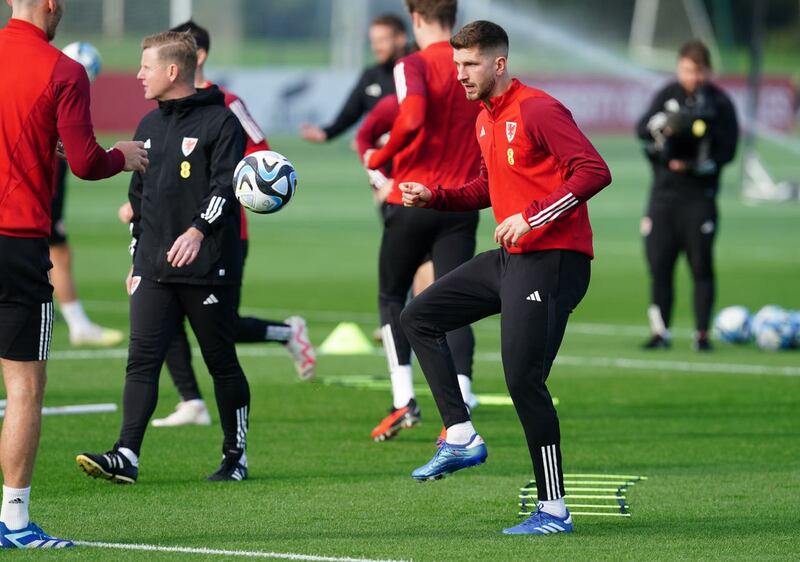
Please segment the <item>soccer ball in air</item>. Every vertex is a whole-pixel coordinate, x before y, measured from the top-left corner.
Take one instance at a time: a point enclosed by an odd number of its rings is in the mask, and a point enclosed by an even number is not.
[[[721,309],[714,321],[714,332],[717,337],[722,340],[731,343],[746,343],[752,338],[751,325],[751,316],[749,310],[743,306],[731,306]]]
[[[800,348],[800,310],[797,310],[789,312],[790,322],[794,335],[793,339],[792,348]]]
[[[84,66],[90,81],[94,81],[101,69],[101,58],[98,50],[92,44],[85,42],[73,42],[65,47],[62,52],[71,58]]]
[[[235,196],[242,206],[256,213],[263,214],[274,213],[284,208],[294,195],[297,182],[296,172],[289,160],[279,153],[272,151],[258,151],[245,156],[239,163],[234,171],[233,182]]]
[[[770,351],[786,349],[792,346],[794,342],[795,336],[793,327],[789,313],[780,307],[773,305],[768,305],[759,310],[753,318],[752,325],[753,333],[757,344],[759,348]]]

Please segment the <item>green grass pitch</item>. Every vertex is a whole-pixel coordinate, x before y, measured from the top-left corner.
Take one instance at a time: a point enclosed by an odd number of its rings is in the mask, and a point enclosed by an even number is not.
[[[589,293],[573,317],[549,384],[559,402],[565,471],[646,475],[649,479],[628,491],[631,519],[576,517],[573,535],[534,538],[502,536],[499,529],[517,522],[516,494],[531,476],[530,461],[513,407],[483,406],[473,416],[489,447],[489,463],[440,482],[417,484],[408,473],[431,456],[441,424],[430,395],[421,395],[424,424],[385,444],[372,443],[369,432],[391,403],[387,392],[297,381],[289,360],[277,346],[241,346],[241,360],[253,389],[249,440],[250,481],[216,485],[203,480],[218,465],[221,434],[217,423],[209,428],[150,429],[143,448],[139,483],[128,488],[86,478],[75,466],[77,452],[108,450],[117,436],[121,413],[45,418],[33,489],[32,518],[53,534],[78,540],[380,559],[448,560],[791,559],[800,551],[800,355],[718,344],[713,355],[690,352],[690,284],[685,264],[677,273],[676,341],[672,351],[649,354],[638,349],[646,334],[647,283],[637,225],[646,199],[649,171],[633,139],[601,136],[593,139],[610,164],[615,183],[589,203],[597,247]],[[370,193],[354,156],[344,141],[320,147],[278,137],[272,144],[295,163],[300,178],[296,200],[276,216],[250,216],[251,245],[243,297],[243,311],[280,319],[294,312],[305,315],[318,345],[339,321],[357,321],[368,334],[376,325],[376,259],[380,230]],[[722,198],[717,258],[718,306],[741,303],[753,309],[769,303],[800,309],[800,205],[744,206],[738,198],[738,162],[728,169]],[[127,231],[116,219],[116,207],[126,198],[127,177],[92,184],[71,180],[66,213],[82,300],[94,320],[127,331],[127,300],[122,284],[128,268]],[[125,363],[124,348],[109,354],[70,355],[64,322],[56,325],[46,405],[120,402]],[[499,350],[499,325],[496,317],[477,324],[476,392],[505,393]],[[318,377],[379,376],[387,371],[383,356],[322,356]],[[220,555],[126,551],[81,547],[57,556],[85,560],[216,560]],[[178,399],[165,373],[156,416],[169,414]],[[488,213],[481,218],[479,249],[490,249],[494,222]],[[796,170],[796,159],[770,152],[778,176]],[[210,378],[198,356],[195,362],[205,396],[214,406]],[[53,553],[18,554],[48,558]]]

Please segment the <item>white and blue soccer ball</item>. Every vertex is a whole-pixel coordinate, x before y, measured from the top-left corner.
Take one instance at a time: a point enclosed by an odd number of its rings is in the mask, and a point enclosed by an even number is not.
[[[744,343],[748,342],[752,339],[751,322],[751,316],[750,312],[746,307],[737,305],[726,307],[719,311],[714,321],[713,328],[716,337],[726,342],[733,343]]]
[[[62,52],[74,60],[83,65],[87,73],[90,82],[95,80],[101,69],[101,59],[99,51],[90,43],[77,41],[72,43],[63,48]]]
[[[792,347],[796,348],[800,348],[800,310],[796,310],[789,313],[790,318],[790,322],[794,335]]]
[[[295,169],[289,160],[279,153],[272,151],[258,151],[245,156],[239,163],[234,171],[233,182],[235,196],[242,206],[251,211],[261,214],[267,214],[274,213],[284,208],[294,196],[297,184],[297,177]]]
[[[752,319],[752,328],[756,343],[760,349],[771,351],[787,349],[793,346],[796,335],[790,314],[781,307],[774,305],[767,305],[758,311]]]

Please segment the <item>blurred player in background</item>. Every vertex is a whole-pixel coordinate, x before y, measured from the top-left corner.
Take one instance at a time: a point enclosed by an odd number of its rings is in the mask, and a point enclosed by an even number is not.
[[[391,161],[395,183],[419,178],[431,185],[461,185],[479,172],[479,149],[471,130],[480,108],[466,99],[452,66],[453,49],[448,42],[455,22],[457,4],[456,0],[406,0],[412,20],[415,39],[421,50],[399,60],[394,69],[399,110],[386,145],[379,149],[367,150],[364,155],[365,168],[374,171],[380,170]],[[414,274],[427,255],[432,257],[436,278],[442,276],[470,259],[474,255],[478,212],[440,213],[430,210],[403,207],[399,189],[395,188],[387,198],[384,229],[379,258],[379,304],[384,343],[392,385],[393,404],[389,414],[372,430],[372,438],[379,441],[394,437],[401,429],[417,425],[420,415],[413,387],[410,345],[400,325],[400,318]],[[474,339],[471,328],[466,325],[448,334],[462,390],[463,402],[472,402],[471,380]]]
[[[71,167],[78,177],[89,180],[106,178],[125,170],[143,171],[149,162],[142,142],[119,142],[108,152],[96,143],[91,122],[89,80],[81,66],[50,45],[64,10],[64,0],[13,0],[12,19],[0,32],[0,90],[3,96],[0,102],[0,361],[7,400],[0,439],[0,465],[3,475],[3,494],[0,515],[0,548],[60,548],[72,546],[72,541],[52,538],[29,520],[30,487],[41,426],[41,414],[53,319],[52,288],[47,277],[50,267],[48,241],[52,227],[53,182],[56,144],[61,138]]]
[[[460,392],[456,368],[444,333],[500,312],[502,361],[508,389],[526,436],[540,502],[537,511],[521,524],[504,530],[506,534],[546,534],[572,531],[572,521],[564,502],[559,422],[546,382],[572,312],[587,291],[593,254],[591,229],[586,201],[612,181],[605,162],[575,124],[569,111],[551,96],[511,78],[507,70],[508,36],[500,26],[486,20],[469,23],[451,40],[458,76],[468,99],[480,101],[481,113],[469,126],[479,142],[482,156],[479,175],[458,187],[426,186],[420,183],[401,183],[404,204],[442,210],[463,211],[492,207],[498,224],[493,237],[501,248],[484,252],[438,280],[404,309],[402,322],[424,372],[445,425],[446,437],[432,460],[412,472],[412,477],[420,481],[436,479],[487,460],[487,448],[474,428]]]
[[[301,130],[302,137],[308,141],[321,143],[332,140],[346,131],[366,115],[370,114],[384,97],[395,95],[395,84],[393,74],[394,63],[409,51],[406,26],[402,18],[393,14],[385,14],[375,18],[370,26],[369,33],[370,46],[378,64],[365,69],[334,121],[326,127],[311,125],[304,125]],[[374,197],[383,218],[385,209],[385,201],[391,191],[393,182],[380,180],[375,174],[370,174],[369,180],[374,189]],[[413,294],[417,294],[433,282],[433,266],[429,258],[420,267],[415,275],[413,285]],[[378,137],[370,140],[371,148],[382,146],[378,139],[392,127],[390,122],[389,127]],[[382,330],[378,329],[373,337],[378,341],[382,341]],[[387,165],[387,172],[392,168]]]
[[[209,425],[211,421],[209,411],[202,397],[191,361],[191,351],[184,324],[182,322],[166,355],[166,365],[181,398],[174,412],[164,418],[153,419],[153,427],[171,427],[185,425]],[[311,380],[314,376],[316,361],[316,353],[310,341],[305,320],[298,316],[293,316],[281,322],[251,317],[237,316],[235,337],[237,343],[252,343],[275,342],[283,344],[292,357],[298,376],[303,380]],[[218,86],[224,95],[225,104],[237,117],[247,136],[247,144],[243,156],[257,151],[270,149],[267,141],[260,128],[250,115],[244,103],[234,94]],[[210,35],[208,31],[194,22],[190,21],[175,27],[170,31],[191,33],[197,44],[197,67],[195,75],[195,88],[200,89],[216,86],[205,78],[204,67],[210,51]],[[246,212],[240,206],[242,269],[248,253],[248,234]],[[123,222],[130,222],[130,205],[126,204]],[[242,291],[240,286],[237,295],[237,311]]]
[[[385,14],[375,18],[369,29],[370,46],[378,64],[365,69],[334,121],[326,127],[306,124],[301,129],[301,136],[306,140],[319,143],[330,141],[345,132],[374,107],[382,97],[395,93],[393,70],[396,61],[407,53],[408,39],[405,24],[401,18],[393,14]]]
[[[653,179],[646,216],[641,220],[641,233],[644,237],[646,257],[651,278],[651,302],[648,312],[652,337],[643,345],[645,349],[670,348],[670,327],[672,315],[674,267],[680,253],[686,253],[694,284],[695,350],[710,351],[709,327],[715,295],[715,284],[713,262],[713,244],[716,236],[718,217],[716,201],[722,167],[731,161],[735,155],[739,131],[734,107],[729,97],[717,86],[710,81],[711,61],[708,48],[701,41],[690,41],[679,50],[677,66],[677,81],[671,82],[656,94],[648,110],[639,121],[636,134],[646,143],[646,153],[653,170]]]
[[[133,137],[151,147],[151,165],[146,174],[133,174],[128,195],[133,208],[132,233],[133,264],[126,283],[130,297],[130,341],[123,397],[123,419],[117,443],[106,454],[78,454],[76,463],[88,475],[121,483],[135,483],[138,477],[140,452],[147,426],[157,404],[159,373],[176,332],[186,316],[197,338],[205,362],[212,377],[223,434],[222,463],[207,480],[241,481],[247,478],[248,465],[246,451],[250,398],[249,385],[237,358],[235,343],[238,297],[241,275],[240,216],[230,177],[245,148],[245,134],[235,115],[224,106],[224,94],[215,87],[196,90],[197,44],[190,33],[164,32],[146,37],[142,43],[141,68],[137,76],[143,85],[145,98],[158,100],[158,107],[143,117]]]

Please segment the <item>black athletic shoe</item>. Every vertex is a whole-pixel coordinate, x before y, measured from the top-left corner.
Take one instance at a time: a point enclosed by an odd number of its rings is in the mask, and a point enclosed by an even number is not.
[[[210,481],[238,481],[246,479],[248,472],[245,451],[241,449],[233,449],[225,451],[221,465],[215,472],[206,478]]]
[[[129,459],[117,451],[116,445],[113,449],[103,454],[94,454],[84,453],[80,454],[76,457],[76,461],[80,469],[88,475],[94,478],[106,479],[121,484],[131,484],[135,483],[138,477],[138,467],[134,466]]]
[[[709,340],[706,336],[705,338],[698,338],[694,341],[693,348],[695,351],[702,352],[709,352],[713,351],[713,347]]]
[[[657,349],[668,349],[671,347],[671,343],[669,339],[657,334],[651,337],[651,339],[646,342],[642,345],[642,349],[648,350]]]

